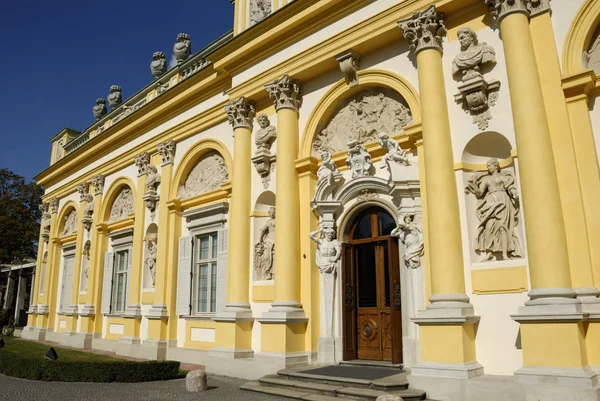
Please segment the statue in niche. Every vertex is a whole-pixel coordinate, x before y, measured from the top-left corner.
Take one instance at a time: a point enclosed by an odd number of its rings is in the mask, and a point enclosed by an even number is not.
[[[61,234],[62,237],[70,235],[76,232],[77,226],[77,213],[73,208],[65,218],[65,222],[64,226],[63,231]]]
[[[111,109],[114,109],[118,107],[122,102],[122,89],[120,86],[116,85],[112,85],[110,88],[110,93],[107,97],[108,102]]]
[[[593,69],[596,74],[600,74],[600,29],[596,34],[592,43],[587,52],[584,52],[583,56],[584,64],[586,68]]]
[[[348,156],[346,162],[347,166],[352,172],[352,178],[364,176],[368,176],[370,170],[372,166],[372,161],[370,155],[364,146],[360,145],[356,139],[351,139],[348,143]]]
[[[273,273],[275,226],[275,207],[270,207],[268,212],[269,218],[261,229],[258,236],[258,241],[255,245],[254,250],[254,281],[264,281],[273,279]]]
[[[179,64],[188,59],[191,53],[191,40],[189,34],[181,33],[177,35],[177,40],[173,48],[173,53],[178,63]]]
[[[317,187],[322,181],[327,181],[327,186],[331,187],[334,183],[336,176],[341,176],[335,163],[332,159],[330,153],[326,151],[322,151],[321,156],[322,162],[317,171]]]
[[[496,63],[495,50],[484,42],[479,43],[477,35],[474,30],[468,27],[463,27],[458,30],[457,36],[461,46],[461,51],[454,59],[452,65],[452,73],[455,78],[465,81],[482,75],[481,70],[484,65]]]
[[[47,205],[42,204],[41,203],[39,207],[42,212],[41,223],[41,230],[43,239],[47,242],[49,240],[51,224],[51,214],[49,213]]]
[[[82,254],[85,259],[85,263],[82,265],[84,266],[83,271],[85,278],[88,278],[89,274],[89,265],[90,255],[91,243],[90,241],[86,241],[83,249]]]
[[[152,282],[152,286],[155,287],[156,279],[156,270],[157,248],[157,236],[153,236],[146,240],[146,248],[144,262],[145,267],[151,276]]]
[[[392,230],[391,236],[398,237],[401,243],[405,245],[404,256],[404,262],[406,267],[414,269],[421,266],[421,258],[424,254],[424,238],[422,230],[414,221],[414,215],[408,214],[404,214],[399,216],[397,223],[397,227]]]
[[[266,18],[271,12],[271,0],[250,0],[250,26],[254,25],[259,22]]]
[[[474,194],[477,199],[477,215],[479,222],[475,243],[475,251],[481,255],[481,261],[497,259],[504,260],[511,259],[523,256],[520,241],[515,232],[519,221],[519,197],[515,183],[514,175],[508,171],[502,171],[497,159],[493,158],[487,162],[487,172],[475,173],[468,181],[464,192]]]
[[[178,188],[178,198],[183,199],[199,195],[217,189],[223,184],[229,180],[228,170],[223,158],[218,152],[212,151],[205,154],[191,171],[183,184]]]
[[[96,100],[96,104],[93,108],[93,114],[96,120],[100,120],[101,118],[107,114],[106,100],[99,98]]]
[[[165,53],[161,52],[155,52],[153,55],[153,60],[150,65],[151,74],[155,78],[159,77],[167,71],[166,57]]]
[[[317,156],[323,151],[334,153],[343,150],[347,142],[351,139],[355,139],[360,144],[377,141],[379,132],[385,132],[396,133],[402,131],[404,127],[412,122],[412,117],[409,109],[399,94],[387,88],[371,87],[340,102],[337,110],[327,124],[321,128],[313,143],[313,155]]]
[[[109,222],[114,222],[126,218],[130,215],[134,213],[134,203],[133,194],[130,188],[126,187],[123,188],[114,201],[110,213]]]
[[[388,151],[383,158],[386,165],[388,165],[392,162],[401,164],[406,166],[410,166],[410,162],[406,153],[399,145],[395,139],[389,137],[387,133],[383,132],[379,134],[379,144]],[[383,164],[381,168],[384,168]]]
[[[258,115],[257,120],[261,128],[256,133],[255,143],[258,149],[264,149],[270,152],[271,147],[273,143],[277,138],[277,134],[276,127],[270,124],[269,118],[266,114],[262,113]]]

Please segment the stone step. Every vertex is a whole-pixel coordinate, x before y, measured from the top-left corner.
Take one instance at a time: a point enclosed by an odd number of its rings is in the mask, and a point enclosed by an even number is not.
[[[282,370],[278,372],[278,376],[281,378],[314,383],[324,384],[334,386],[357,387],[362,388],[373,389],[390,392],[404,390],[408,388],[407,372],[398,373],[398,374],[374,380],[370,380],[351,378],[339,377],[305,373],[302,371],[307,369],[290,368]]]
[[[388,368],[398,368],[400,371],[403,367],[403,364],[398,363],[396,364],[389,362],[378,361],[364,360],[351,360],[349,361],[343,361],[339,362],[339,365],[346,366],[365,366],[369,367]]]
[[[389,394],[399,395],[406,401],[419,401],[425,399],[425,393],[421,391],[409,389],[405,389],[391,392],[378,390],[370,388],[361,388],[346,386],[324,384],[278,377],[280,376],[270,375],[262,378],[257,382],[249,382],[240,388],[247,390],[261,392],[290,398],[308,400],[316,400],[343,399],[362,400],[371,401],[382,395]],[[307,397],[310,395],[318,396],[320,397]]]

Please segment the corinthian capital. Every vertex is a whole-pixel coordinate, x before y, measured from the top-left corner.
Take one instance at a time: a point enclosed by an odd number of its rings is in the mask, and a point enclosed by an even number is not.
[[[176,150],[176,142],[170,139],[163,143],[157,145],[157,149],[162,159],[162,166],[170,164],[174,162],[174,157]]]
[[[146,174],[146,169],[147,167],[150,163],[150,156],[148,153],[144,152],[144,153],[137,155],[134,159],[134,163],[138,170],[138,177],[143,175]]]
[[[302,103],[302,98],[300,92],[300,88],[297,80],[291,79],[288,75],[284,75],[282,78],[265,85],[265,89],[274,100],[276,110],[285,109],[291,109],[298,111]]]
[[[77,186],[77,190],[79,194],[80,198],[80,202],[82,202],[84,200],[85,194],[86,196],[89,192],[89,183],[85,182],[82,183],[81,183]]]
[[[94,188],[94,195],[101,195],[103,192],[104,187],[105,183],[105,176],[101,174],[98,174],[92,178],[92,184]]]
[[[533,17],[539,15],[548,11],[550,11],[550,1],[552,0],[527,0],[527,7],[530,12],[531,17]]]
[[[404,37],[408,40],[410,49],[416,54],[425,49],[435,49],[441,52],[443,49],[443,39],[446,34],[446,30],[443,19],[444,15],[436,11],[435,5],[431,5],[424,10],[413,13],[412,17],[398,21],[398,25],[403,32]]]
[[[227,114],[228,120],[234,130],[238,128],[247,128],[252,129],[254,119],[256,112],[254,102],[243,97],[241,97],[236,100],[229,103],[224,107]]]
[[[53,215],[54,214],[58,212],[59,200],[58,198],[51,198],[49,201],[49,205],[50,211]]]
[[[523,13],[529,15],[530,9],[533,3],[541,3],[541,0],[485,0],[486,4],[491,15],[494,20],[498,23],[502,19],[507,16],[514,13]]]

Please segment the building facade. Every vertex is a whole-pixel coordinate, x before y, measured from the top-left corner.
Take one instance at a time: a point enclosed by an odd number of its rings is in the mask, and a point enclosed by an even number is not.
[[[594,100],[600,91],[600,0],[235,0],[234,30],[193,54],[189,35],[180,33],[172,51],[179,64],[167,71],[165,52],[153,53],[151,83],[124,102],[118,85],[92,109],[96,121],[84,133],[67,128],[52,138],[51,166],[36,178],[46,188],[35,285],[24,337],[150,359],[173,359],[206,365],[209,372],[253,379],[285,367],[359,359],[398,362],[411,372],[410,384],[438,400],[502,399],[508,391],[513,399],[599,399],[600,343],[600,178],[599,174],[600,112]]]

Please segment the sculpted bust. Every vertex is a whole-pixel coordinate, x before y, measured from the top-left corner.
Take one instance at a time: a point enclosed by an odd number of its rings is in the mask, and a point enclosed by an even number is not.
[[[174,45],[173,49],[173,53],[178,62],[181,63],[186,60],[190,56],[191,52],[191,40],[189,35],[184,33],[180,33],[177,37],[177,41]]]
[[[153,60],[150,65],[151,73],[153,77],[158,78],[167,71],[166,58],[165,53],[161,52],[155,52],[153,55]]]
[[[476,33],[470,27],[463,27],[458,30],[458,37],[461,47],[461,51],[454,59],[452,67],[452,72],[455,79],[460,79],[464,81],[481,75],[481,67],[486,64],[496,64],[495,50],[484,42],[479,43]]]
[[[103,116],[107,114],[107,111],[105,99],[99,98],[96,100],[96,106],[93,107],[93,114],[96,120],[100,120]]]
[[[277,132],[275,126],[271,125],[269,119],[267,115],[263,113],[258,115],[257,120],[261,128],[256,133],[255,143],[258,149],[265,149],[270,151],[272,144],[276,140],[277,136]]]

